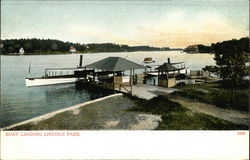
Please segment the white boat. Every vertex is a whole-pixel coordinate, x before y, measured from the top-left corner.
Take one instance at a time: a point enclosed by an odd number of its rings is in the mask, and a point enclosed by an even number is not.
[[[58,84],[73,83],[78,81],[84,78],[84,74],[89,71],[91,71],[84,68],[56,68],[54,69],[45,69],[45,76],[41,77],[32,78],[28,77],[25,79],[26,86],[29,87],[41,86],[48,85]]]
[[[72,83],[79,81],[79,78],[62,78],[64,77],[58,78],[54,78],[50,77],[52,78],[26,78],[25,80],[27,88],[28,87],[42,86],[47,85],[59,84]]]
[[[53,68],[45,69],[45,75],[41,77],[29,77],[25,78],[25,82],[27,87],[31,87],[48,85],[61,84],[69,83],[73,83],[85,78],[89,78],[86,76],[90,73],[93,73],[93,69],[87,69],[86,67],[82,67],[82,60],[83,56],[81,54],[80,57],[80,62],[78,67],[76,68]],[[31,67],[31,63],[30,61],[29,70],[29,75],[30,73]]]

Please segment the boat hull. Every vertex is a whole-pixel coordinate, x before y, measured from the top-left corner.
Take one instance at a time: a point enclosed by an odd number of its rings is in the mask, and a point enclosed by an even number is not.
[[[25,80],[27,88],[28,87],[42,86],[47,85],[62,84],[68,83],[72,83],[76,82],[81,78],[70,77],[72,78],[26,78]]]
[[[153,61],[144,61],[145,64],[149,64],[154,62]]]

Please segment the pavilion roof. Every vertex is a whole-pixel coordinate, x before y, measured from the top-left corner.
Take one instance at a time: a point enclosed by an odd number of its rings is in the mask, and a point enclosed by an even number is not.
[[[174,71],[181,70],[168,63],[164,63],[164,64],[158,67],[157,70],[164,71]]]
[[[112,72],[119,71],[129,70],[138,69],[144,69],[145,67],[141,65],[136,63],[120,57],[108,57],[106,58],[101,60],[90,64],[85,66],[85,67],[90,68],[99,69],[107,71],[114,71]]]

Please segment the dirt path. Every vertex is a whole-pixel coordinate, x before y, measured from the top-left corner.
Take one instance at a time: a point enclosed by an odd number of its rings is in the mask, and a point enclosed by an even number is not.
[[[207,103],[195,102],[193,101],[185,98],[177,97],[171,97],[170,99],[173,101],[180,103],[182,106],[187,108],[194,112],[202,113],[205,114],[210,115],[214,117],[229,121],[235,124],[241,124],[248,125],[249,119],[249,114],[246,112],[229,109],[227,109],[219,108],[214,105],[206,104]]]

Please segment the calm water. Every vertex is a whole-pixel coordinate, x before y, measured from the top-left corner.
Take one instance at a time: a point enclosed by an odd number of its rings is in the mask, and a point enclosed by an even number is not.
[[[34,117],[40,115],[77,104],[85,102],[105,95],[106,94],[99,94],[97,95],[87,90],[78,88],[73,84],[36,87],[30,88],[26,88],[25,83],[25,78],[28,74],[29,63],[31,62],[31,76],[43,76],[45,68],[75,67],[78,65],[80,55],[55,55],[39,56],[41,55],[33,56],[1,56],[1,98],[0,127],[8,126],[14,123],[29,119]],[[83,65],[91,63],[110,56],[119,56],[138,63],[141,63],[145,57],[152,57],[156,62],[157,65],[167,61],[168,56],[171,60],[171,62],[178,62],[182,61],[191,69],[200,69],[206,65],[214,65],[213,55],[205,54],[190,54],[180,53],[179,51],[161,52],[137,52],[111,53],[89,54],[84,54],[83,59]]]

